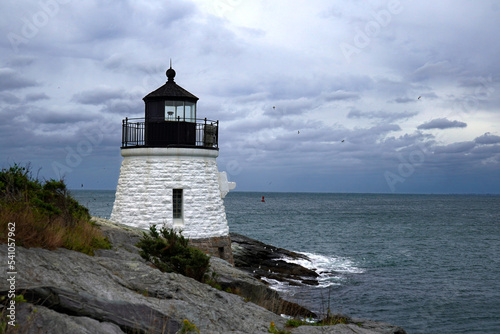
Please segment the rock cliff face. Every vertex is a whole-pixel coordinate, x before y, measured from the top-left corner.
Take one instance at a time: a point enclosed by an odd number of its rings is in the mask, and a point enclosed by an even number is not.
[[[265,285],[249,275],[234,268],[226,262],[216,258],[212,259],[211,266],[218,274],[221,285],[237,290],[246,297],[218,290],[189,278],[174,273],[163,273],[147,264],[139,255],[135,245],[141,235],[141,231],[99,220],[99,224],[113,244],[113,250],[101,250],[93,257],[64,249],[50,250],[16,247],[16,292],[23,295],[27,301],[17,303],[16,322],[20,333],[89,333],[113,333],[177,333],[181,331],[184,319],[197,326],[201,333],[268,333],[269,323],[274,322],[277,328],[284,328],[286,319],[250,301],[264,295],[281,308],[273,310],[280,312],[291,306],[285,303],[280,303],[279,296],[273,295]],[[303,326],[288,330],[294,333],[405,333],[402,329],[391,325],[356,319],[352,319],[356,324],[316,327]],[[0,294],[6,295],[9,289],[8,281],[0,280]],[[0,245],[0,257],[7,259],[7,245]],[[275,305],[267,305],[270,310]]]

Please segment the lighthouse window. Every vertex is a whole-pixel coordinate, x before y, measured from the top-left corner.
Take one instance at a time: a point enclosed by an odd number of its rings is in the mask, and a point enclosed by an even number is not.
[[[182,219],[182,207],[183,193],[183,189],[173,189],[173,218],[176,219]]]
[[[175,101],[165,101],[165,116],[166,120],[172,120],[176,119],[176,114]]]
[[[196,103],[191,102],[177,101],[165,101],[165,119],[170,121],[175,120],[180,120],[184,121],[195,122],[196,116]]]
[[[185,102],[185,113],[186,121],[195,122],[196,120],[196,104],[191,102]]]

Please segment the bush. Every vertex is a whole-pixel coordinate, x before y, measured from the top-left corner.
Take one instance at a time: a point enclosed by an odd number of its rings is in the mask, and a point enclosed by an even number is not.
[[[175,272],[195,279],[204,283],[206,273],[209,267],[209,257],[199,250],[188,246],[188,239],[184,238],[180,232],[178,234],[174,229],[169,229],[164,226],[158,231],[156,225],[151,225],[149,235],[144,232],[142,239],[135,245],[141,249],[139,253],[146,261],[150,262],[161,271],[166,272]]]
[[[97,227],[90,221],[91,217],[88,210],[71,197],[63,181],[51,180],[42,182],[32,177],[29,166],[24,167],[14,164],[11,168],[0,170],[0,243],[8,242],[8,223],[15,223],[15,240],[17,245],[25,247],[38,247],[52,249],[61,247],[93,255],[94,250],[100,248],[111,248],[110,244]]]

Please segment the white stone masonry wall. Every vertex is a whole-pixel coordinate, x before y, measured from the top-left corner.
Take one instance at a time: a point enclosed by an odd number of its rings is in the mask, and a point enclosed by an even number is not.
[[[111,216],[111,220],[120,223],[146,229],[152,224],[174,226],[181,229],[186,237],[192,239],[207,238],[225,236],[229,233],[219,182],[219,174],[216,162],[218,151],[214,150],[178,148],[131,148],[122,150],[123,157],[113,210]],[[172,189],[183,189],[183,221],[174,221],[173,216]]]

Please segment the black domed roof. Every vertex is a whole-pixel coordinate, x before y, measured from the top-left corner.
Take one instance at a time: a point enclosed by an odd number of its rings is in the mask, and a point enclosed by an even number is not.
[[[150,93],[143,98],[144,101],[157,100],[176,100],[183,101],[196,102],[199,98],[189,92],[174,82],[174,78],[176,74],[175,70],[170,67],[166,72],[168,80],[165,84],[154,91]]]

